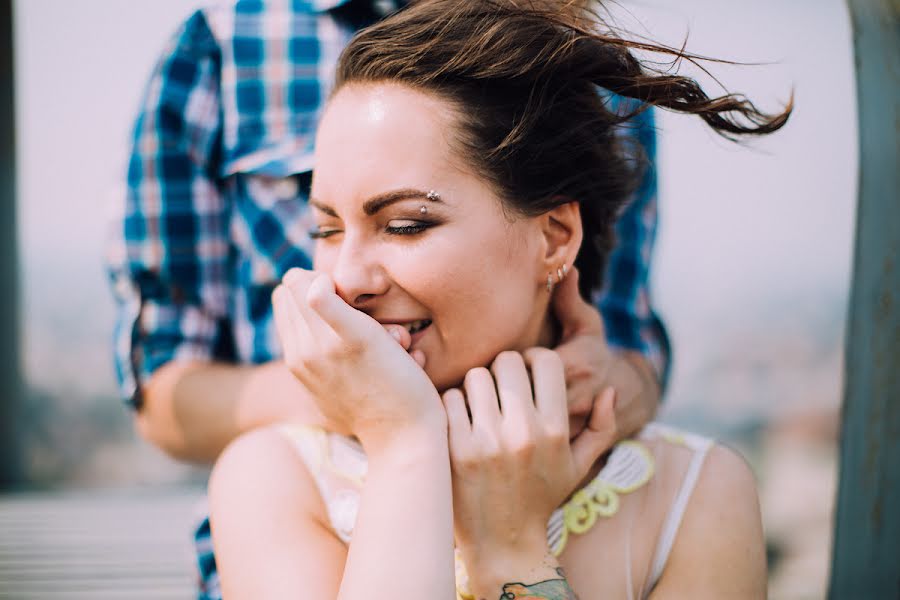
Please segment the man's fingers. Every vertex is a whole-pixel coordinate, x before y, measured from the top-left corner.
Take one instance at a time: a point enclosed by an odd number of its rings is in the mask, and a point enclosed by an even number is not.
[[[617,441],[614,407],[615,403],[615,389],[608,386],[596,399],[591,417],[586,427],[572,442],[571,447],[576,471],[579,477],[586,475],[595,461]]]
[[[583,300],[578,291],[579,271],[573,266],[568,274],[554,289],[552,306],[555,314],[563,328],[563,341],[576,332],[596,331],[603,334],[603,325],[597,309]]]

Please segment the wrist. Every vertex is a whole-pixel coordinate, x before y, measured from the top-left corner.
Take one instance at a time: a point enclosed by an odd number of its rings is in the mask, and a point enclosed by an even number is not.
[[[430,421],[418,422],[400,427],[377,427],[363,428],[356,433],[371,463],[385,461],[398,462],[414,462],[418,459],[431,460],[436,457],[449,461],[449,445],[446,419],[437,418]]]
[[[529,586],[543,581],[560,578],[558,572],[559,562],[545,546],[543,549],[536,548],[529,552],[520,550],[494,555],[477,562],[464,559],[469,576],[469,588],[476,598],[492,598],[499,597],[506,592],[508,586],[520,585]]]
[[[557,563],[548,546],[546,535],[546,525],[540,528],[534,527],[519,535],[511,535],[505,540],[481,540],[469,543],[457,539],[459,551],[469,574],[470,586],[477,597],[495,597],[499,595],[504,584],[524,580],[544,572],[552,574]]]
[[[235,413],[239,431],[246,431],[280,422],[300,422],[312,425],[326,426],[327,421],[317,407],[311,395],[306,389],[290,372],[281,360],[275,360],[264,364],[238,367],[245,370],[247,376],[240,393],[240,399]]]

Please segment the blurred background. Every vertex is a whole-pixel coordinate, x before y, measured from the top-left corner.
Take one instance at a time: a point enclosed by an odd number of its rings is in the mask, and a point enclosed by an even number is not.
[[[838,416],[842,391],[842,351],[855,225],[857,140],[851,29],[842,0],[759,0],[754,3],[716,0],[622,0],[610,9],[623,29],[680,47],[686,37],[688,51],[761,66],[709,66],[724,85],[775,111],[794,93],[797,110],[780,133],[743,147],[723,141],[690,117],[659,113],[660,230],[653,261],[653,301],[668,326],[674,349],[673,371],[660,418],[716,437],[743,450],[759,477],[771,565],[771,598],[823,598],[829,569]],[[25,411],[19,430],[30,489],[79,493],[97,489],[134,490],[144,498],[179,489],[186,501],[172,504],[189,565],[187,508],[202,492],[206,470],[177,464],[137,438],[114,386],[110,344],[114,311],[103,268],[104,245],[111,208],[120,203],[130,131],[144,83],[163,44],[198,3],[188,0],[17,0],[14,5],[18,173],[18,217]],[[686,64],[683,72],[696,74],[714,90],[715,83]]]

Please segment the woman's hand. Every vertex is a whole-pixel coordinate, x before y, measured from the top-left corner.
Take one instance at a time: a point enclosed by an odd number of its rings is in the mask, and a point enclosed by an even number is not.
[[[372,452],[406,432],[446,430],[446,419],[437,391],[422,369],[395,338],[372,318],[346,304],[336,293],[331,277],[300,269],[290,269],[272,295],[276,327],[282,343],[285,364],[316,400],[318,407],[326,417],[359,437],[368,452]]]
[[[448,418],[453,490],[455,535],[476,592],[478,576],[509,577],[506,582],[517,581],[516,577],[545,563],[548,555],[546,526],[551,514],[585,477],[596,460],[611,444],[615,434],[613,411],[614,393],[611,387],[599,396],[586,429],[570,443],[565,378],[562,361],[554,351],[542,348],[531,348],[522,355],[515,352],[503,352],[495,359],[490,370],[479,368],[469,371],[464,382],[464,392],[458,389],[449,390],[442,395]],[[493,579],[494,589],[505,582]]]

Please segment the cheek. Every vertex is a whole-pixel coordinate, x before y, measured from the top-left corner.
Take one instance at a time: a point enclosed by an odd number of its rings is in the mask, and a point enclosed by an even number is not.
[[[428,310],[435,322],[439,336],[439,347],[434,349],[440,357],[430,374],[439,387],[456,385],[469,369],[486,365],[501,351],[520,347],[521,339],[533,317],[535,309],[536,287],[527,268],[526,252],[520,253],[512,252],[507,237],[493,239],[482,237],[480,243],[455,243],[437,244],[417,255],[420,265],[409,265],[409,275],[413,270],[419,275],[414,279],[403,275],[405,290]]]

